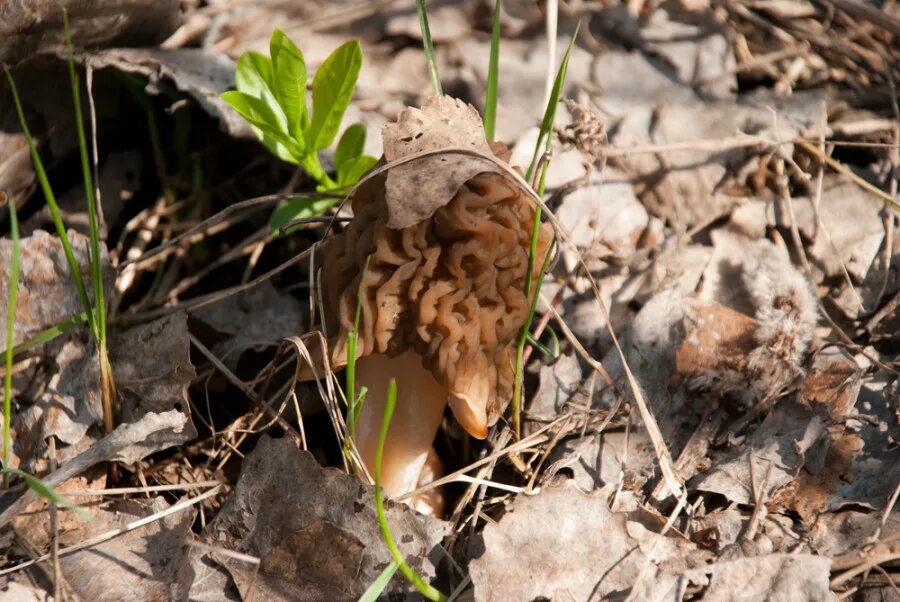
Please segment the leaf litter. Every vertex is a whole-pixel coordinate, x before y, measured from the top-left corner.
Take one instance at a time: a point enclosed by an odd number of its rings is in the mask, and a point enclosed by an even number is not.
[[[501,420],[484,443],[472,442],[449,420],[435,442],[447,470],[448,522],[418,515],[401,503],[389,503],[388,521],[408,562],[442,589],[467,599],[731,599],[737,590],[754,600],[888,599],[897,592],[898,400],[896,372],[897,218],[884,201],[896,192],[896,110],[885,99],[898,74],[893,11],[873,23],[842,2],[829,15],[837,34],[822,32],[825,12],[813,3],[697,3],[569,7],[588,23],[571,60],[550,168],[547,203],[566,242],[544,285],[535,338],[558,354],[531,349],[526,371],[523,439],[517,444]],[[102,436],[95,349],[82,326],[16,358],[14,464],[33,472],[95,514],[89,524],[62,510],[52,524],[43,501],[17,488],[0,497],[7,533],[6,569],[60,545],[75,545],[148,516],[148,525],[60,558],[57,578],[51,565],[5,574],[4,595],[40,597],[45,590],[101,599],[357,599],[391,561],[375,520],[371,485],[337,470],[342,417],[333,383],[293,386],[292,369],[274,349],[281,338],[307,333],[316,322],[314,279],[304,270],[255,284],[255,276],[311,248],[325,230],[312,223],[289,237],[265,237],[266,218],[250,211],[230,216],[144,265],[122,283],[111,323],[110,353],[122,403],[117,430]],[[386,125],[383,163],[393,227],[414,224],[448,202],[463,183],[482,171],[502,172],[480,130],[479,106],[489,45],[490,12],[450,1],[430,11],[444,85],[461,99],[430,100],[413,12],[407,7],[211,3],[187,6],[174,24],[171,2],[156,8],[158,46],[123,48],[108,42],[136,23],[129,19],[94,40],[78,59],[101,74],[125,72],[144,77],[157,128],[124,143],[109,136],[106,122],[127,119],[128,108],[99,114],[100,160],[120,151],[146,157],[139,169],[114,165],[101,181],[113,267],[131,249],[134,258],[237,201],[262,195],[309,191],[310,185],[247,141],[247,127],[217,97],[231,84],[232,60],[246,49],[261,50],[275,26],[299,41],[312,68],[342,42],[360,36],[366,63],[350,112],[358,122]],[[498,138],[511,145],[512,165],[530,162],[543,100],[547,54],[539,10],[504,2]],[[17,344],[81,311],[56,239],[37,230],[22,242],[26,253],[15,334]],[[34,178],[17,128],[5,121],[0,136],[0,186],[41,225],[41,211],[28,194]],[[58,175],[74,147],[65,119],[34,101],[29,109],[44,120],[38,129]],[[60,33],[53,22],[45,41],[25,26],[1,49],[15,62],[23,48],[38,47],[54,62]],[[101,108],[123,103],[113,81],[98,75],[92,91]],[[661,448],[669,453],[686,497],[671,496],[660,469]],[[99,493],[132,484],[131,499],[108,501]],[[97,24],[73,12],[77,39]],[[412,587],[395,575],[388,591],[409,596]],[[87,267],[87,244],[73,232],[79,262]],[[152,148],[161,131],[166,146],[162,163]],[[274,420],[276,398],[295,408]],[[68,220],[77,228],[79,205],[74,193]],[[574,15],[561,15],[561,30],[570,33]],[[171,288],[192,273],[200,274],[189,287]],[[365,148],[381,148],[372,130]],[[50,70],[30,70],[32,83]]]

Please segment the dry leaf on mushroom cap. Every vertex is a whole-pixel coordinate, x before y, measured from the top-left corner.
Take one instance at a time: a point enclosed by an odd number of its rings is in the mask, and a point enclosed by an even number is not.
[[[397,122],[384,127],[384,145],[388,171],[364,182],[353,195],[354,217],[345,230],[327,241],[321,254],[321,281],[325,332],[329,336],[332,368],[346,364],[346,336],[352,330],[363,276],[357,371],[357,383],[369,389],[360,419],[357,444],[365,464],[371,468],[389,378],[397,378],[399,398],[385,453],[385,491],[395,496],[415,488],[448,400],[456,418],[473,437],[484,438],[511,396],[514,376],[514,338],[528,316],[529,302],[524,292],[534,212],[532,198],[504,171],[505,147],[487,143],[477,111],[459,101],[445,97],[429,99],[422,109],[406,109]],[[547,224],[541,228],[532,275],[536,277],[549,247],[552,231]],[[471,149],[474,155],[440,151],[447,148]],[[311,369],[301,375],[311,379]]]

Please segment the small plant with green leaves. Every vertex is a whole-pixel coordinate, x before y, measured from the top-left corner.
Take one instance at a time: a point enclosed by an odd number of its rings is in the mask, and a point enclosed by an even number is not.
[[[318,153],[331,146],[336,137],[355,88],[362,62],[362,53],[358,40],[349,41],[337,48],[321,65],[313,78],[311,88],[311,109],[307,104],[307,70],[302,52],[281,30],[275,30],[270,39],[270,57],[254,51],[244,52],[236,63],[236,90],[223,93],[222,98],[248,122],[259,139],[273,154],[286,162],[301,166],[317,183],[317,192],[341,192],[350,188],[377,162],[376,158],[363,154],[366,131],[360,123],[347,128],[337,144],[334,154],[335,173],[333,177],[322,167]],[[290,201],[273,214],[272,227],[277,228],[293,219],[320,215],[339,201],[334,196],[313,200],[306,199]]]

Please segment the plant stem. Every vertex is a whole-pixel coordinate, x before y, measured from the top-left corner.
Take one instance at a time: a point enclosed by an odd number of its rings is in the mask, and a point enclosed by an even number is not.
[[[423,42],[423,49],[425,54],[429,76],[435,96],[442,96],[443,93],[437,66],[437,62],[426,11],[424,0],[417,0],[417,9]]]
[[[3,194],[9,206],[10,226],[12,242],[12,253],[9,286],[5,362],[3,417],[3,468],[10,468],[11,459],[10,446],[11,400],[12,396],[11,381],[14,350],[13,346],[17,291],[19,279],[20,259],[20,244],[16,209],[14,201]],[[3,472],[3,489],[8,488],[8,473]]]
[[[381,467],[384,447],[392,415],[396,404],[397,392],[396,381],[392,378],[389,383],[386,398],[386,402],[376,451],[374,473],[376,511],[380,528],[386,544],[392,556],[399,566],[400,571],[416,588],[425,598],[434,602],[446,602],[447,598],[444,594],[423,580],[405,561],[392,536],[385,514],[381,484]]]

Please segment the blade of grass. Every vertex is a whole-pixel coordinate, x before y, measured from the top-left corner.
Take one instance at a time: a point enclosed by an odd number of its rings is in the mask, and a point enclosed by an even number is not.
[[[78,514],[82,519],[87,521],[92,520],[92,516],[85,510],[58,493],[51,487],[38,478],[18,469],[5,466],[2,470],[5,476],[12,474],[20,477],[24,480],[28,487],[40,496],[50,501],[68,508]]]
[[[14,331],[15,321],[17,291],[19,279],[20,259],[20,243],[16,208],[14,201],[3,194],[9,207],[10,227],[12,242],[12,253],[9,282],[6,343],[4,387],[3,418],[3,468],[10,468],[10,436],[11,408],[12,391],[11,386],[12,375]],[[4,474],[3,483],[4,490],[8,487],[8,475]]]
[[[88,319],[92,332],[96,332],[92,308],[80,270],[66,232],[57,203],[42,162],[35,146],[33,138],[28,128],[16,86],[8,67],[4,66],[4,70],[13,96],[14,103],[20,124],[31,154],[34,167],[39,183],[49,206],[54,225],[63,247],[70,270]]]
[[[563,83],[564,83],[569,60],[580,29],[580,21],[571,39],[556,76],[544,114],[541,125],[538,139],[535,145],[533,156],[525,177],[526,181],[531,182],[542,150],[549,150],[551,142],[550,138]]]
[[[511,401],[513,430],[518,439],[521,435],[521,404],[524,348],[534,317],[538,295],[544,274],[549,264],[549,259],[552,255],[549,248],[543,263],[535,286],[533,288],[532,275],[536,258],[542,212],[540,207],[536,205],[531,236],[529,256],[525,278],[525,294],[531,304],[528,319],[519,332],[517,344],[516,363],[513,397]],[[579,22],[569,44],[558,71],[545,111],[531,164],[526,175],[526,180],[531,182],[543,146],[544,152],[549,152],[552,142],[552,131],[559,99],[566,74],[569,59],[580,28]],[[537,194],[543,197],[547,172],[549,160],[543,163]]]
[[[429,76],[435,96],[443,96],[442,86],[439,77],[436,57],[427,17],[426,9],[424,0],[417,0],[417,9],[421,33],[423,40],[423,49],[425,54]]]
[[[67,58],[75,115],[76,126],[89,221],[90,243],[90,274],[94,298],[94,308],[91,322],[99,356],[101,379],[101,397],[105,430],[108,434],[114,429],[113,409],[116,404],[116,395],[114,381],[107,350],[105,298],[100,247],[100,237],[98,215],[99,208],[94,191],[93,181],[85,133],[81,103],[79,79],[76,73],[74,58],[74,51],[69,27],[67,10],[63,10],[64,29],[67,51]],[[89,305],[85,310],[91,312]]]
[[[376,513],[385,543],[403,575],[409,580],[424,597],[435,602],[444,602],[448,599],[444,594],[423,580],[405,561],[395,542],[388,526],[384,508],[381,484],[381,467],[384,447],[392,416],[396,404],[397,392],[397,387],[395,379],[391,378],[387,391],[385,408],[376,450],[374,473]]]
[[[95,308],[95,322],[97,330],[97,337],[101,344],[105,343],[106,333],[103,284],[102,279],[99,234],[98,211],[84,127],[80,91],[79,79],[76,73],[74,58],[74,52],[68,20],[68,11],[64,9],[63,14],[64,29],[67,52],[67,58],[75,115],[75,120],[89,222],[90,238],[90,273],[93,287]]]
[[[393,560],[379,575],[373,583],[369,586],[364,594],[359,598],[358,602],[376,602],[382,594],[393,576],[399,568],[399,564]]]
[[[348,406],[347,419],[348,435],[352,441],[356,442],[356,428],[365,398],[366,390],[363,386],[358,396],[356,392],[355,372],[357,357],[358,336],[365,282],[371,256],[370,254],[366,260],[363,272],[360,278],[357,294],[357,303],[354,323],[354,327],[347,335],[347,363],[345,371],[345,377],[346,397]],[[349,451],[349,445],[345,446]]]
[[[491,43],[486,85],[486,92],[484,118],[484,127],[487,140],[493,141],[495,136],[497,104],[497,96],[499,73],[500,20],[500,0],[496,0],[494,10]]]
[[[64,322],[53,326],[16,345],[13,349],[13,355],[17,356],[22,353],[52,340],[55,338],[64,334],[73,328],[87,321],[87,316],[85,312],[81,312]]]

